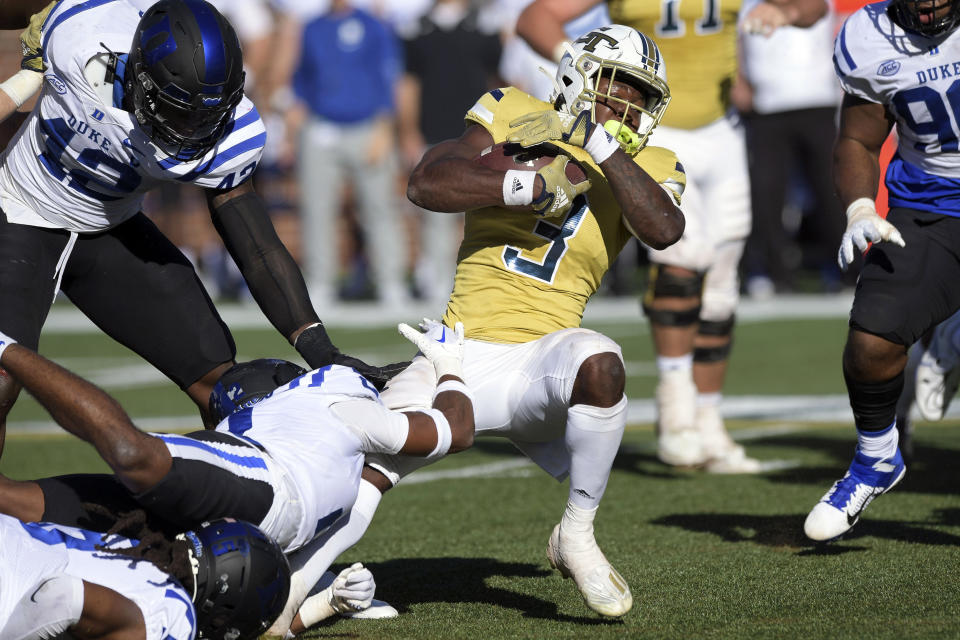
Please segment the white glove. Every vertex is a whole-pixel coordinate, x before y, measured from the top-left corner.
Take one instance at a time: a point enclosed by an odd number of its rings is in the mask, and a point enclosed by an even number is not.
[[[843,271],[854,261],[854,245],[862,254],[871,242],[891,242],[904,248],[905,242],[896,227],[878,215],[873,200],[868,198],[860,198],[851,203],[846,212],[848,220],[847,227],[842,237],[838,255],[838,264]]]
[[[376,587],[372,573],[360,563],[356,563],[341,571],[331,584],[317,593],[307,598],[301,605],[298,612],[302,624],[308,629],[315,624],[336,614],[353,613],[366,609],[371,605]],[[289,630],[285,638],[291,637]]]
[[[417,346],[421,354],[425,357],[434,365],[436,374],[438,380],[445,375],[452,375],[462,379],[462,364],[464,337],[464,328],[462,323],[458,322],[453,330],[437,321],[424,318],[419,325],[420,332],[404,323],[399,323],[398,328],[400,334]]]
[[[330,603],[338,613],[347,613],[366,609],[371,605],[376,587],[374,578],[371,572],[360,563],[356,563],[341,571],[332,584]]]

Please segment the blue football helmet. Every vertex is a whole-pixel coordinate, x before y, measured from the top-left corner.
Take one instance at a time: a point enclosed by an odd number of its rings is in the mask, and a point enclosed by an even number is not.
[[[942,35],[953,31],[960,23],[960,0],[894,0],[890,5],[891,16],[897,24],[907,30],[931,37]]]
[[[160,0],[144,13],[135,32],[126,68],[124,81],[125,91],[136,119],[154,143],[167,155],[181,161],[190,161],[205,155],[223,136],[234,109],[243,96],[244,75],[240,44],[233,27],[211,4],[202,0]]]
[[[305,369],[291,362],[280,359],[259,359],[234,365],[223,374],[212,390],[208,405],[210,415],[218,423],[236,411],[252,406],[266,397],[274,390],[307,373]]]
[[[277,543],[269,538],[257,527],[247,522],[226,518],[205,523],[198,528],[182,535],[190,544],[194,570],[195,589],[193,595],[199,637],[212,640],[246,640],[258,637],[278,618],[286,603],[290,586],[290,567],[284,554]]]

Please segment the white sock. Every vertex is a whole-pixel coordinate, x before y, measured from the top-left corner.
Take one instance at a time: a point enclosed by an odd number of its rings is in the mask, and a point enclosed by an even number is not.
[[[656,364],[658,372],[662,373],[672,371],[691,371],[693,364],[693,352],[676,357],[660,356],[656,356]]]
[[[569,408],[565,436],[565,443],[570,454],[570,485],[569,502],[584,509],[594,509],[598,506],[604,492],[612,465],[620,444],[626,423],[627,401],[625,395],[616,405],[606,408],[577,404]]]
[[[324,573],[342,552],[350,548],[363,536],[371,521],[382,496],[379,490],[371,483],[361,479],[357,498],[347,518],[341,525],[335,526],[294,553],[289,558],[293,577],[307,587],[307,591],[320,580]]]
[[[897,449],[899,436],[896,426],[896,419],[892,424],[882,431],[866,431],[858,429],[858,449],[865,455],[872,458],[885,459],[892,457],[895,453]]]
[[[719,407],[722,401],[722,392],[711,392],[709,393],[698,393],[696,401],[697,407]]]

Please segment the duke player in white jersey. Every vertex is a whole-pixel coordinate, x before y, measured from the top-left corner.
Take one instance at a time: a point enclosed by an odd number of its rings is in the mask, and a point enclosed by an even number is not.
[[[812,510],[805,521],[805,534],[816,542],[834,539],[853,527],[868,504],[900,481],[906,470],[899,447],[895,416],[897,401],[903,387],[908,348],[929,329],[960,309],[960,267],[955,248],[960,245],[960,80],[960,3],[955,0],[887,0],[862,7],[848,19],[836,39],[834,61],[844,92],[840,133],[834,151],[835,184],[849,218],[838,256],[843,269],[853,260],[855,248],[865,252],[869,241],[875,244],[866,255],[851,313],[849,334],[843,356],[843,369],[858,434],[858,447],[849,469]],[[898,148],[885,176],[891,210],[885,220],[877,214],[874,201],[878,189],[880,148],[895,123],[899,138]]]
[[[140,523],[135,529],[137,539],[48,523],[28,523],[0,514],[0,608],[0,636],[6,640],[44,639],[63,636],[85,640],[135,637],[150,640],[191,640],[197,637],[243,639],[255,638],[280,610],[288,588],[289,570],[277,545],[251,524],[233,520],[218,520],[170,540]]]
[[[187,392],[204,413],[212,386],[235,359],[234,341],[188,260],[140,211],[144,193],[167,180],[204,188],[214,224],[268,319],[314,367],[337,363],[357,368],[379,387],[390,374],[343,355],[333,346],[310,303],[301,272],[275,233],[264,204],[249,181],[258,164],[267,135],[256,108],[243,95],[242,55],[232,26],[204,0],[160,0],[143,13],[125,0],[61,0],[43,20],[38,38],[45,83],[37,105],[0,160],[0,326],[25,345],[36,348],[49,307],[59,290],[108,334],[144,357]],[[0,376],[0,433],[19,389],[10,378]]]
[[[94,519],[83,504],[93,501],[117,509],[142,508],[177,529],[188,529],[213,518],[234,517],[255,523],[286,552],[293,552],[326,531],[352,508],[360,487],[360,477],[365,453],[406,454],[434,459],[470,447],[473,441],[474,423],[471,397],[460,376],[464,332],[449,332],[442,342],[401,324],[401,330],[434,365],[438,384],[432,408],[402,413],[386,409],[373,385],[353,369],[333,364],[301,375],[259,400],[232,413],[214,429],[184,435],[148,434],[136,429],[118,404],[102,391],[0,332],[0,365],[42,403],[63,428],[94,445],[116,475],[64,476],[32,482],[15,482],[0,476],[0,511],[27,521],[47,521],[92,526]],[[368,606],[373,594],[371,575],[369,597],[355,608]]]

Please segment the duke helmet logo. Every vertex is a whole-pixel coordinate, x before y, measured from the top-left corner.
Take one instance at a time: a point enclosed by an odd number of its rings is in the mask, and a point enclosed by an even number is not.
[[[63,95],[67,93],[66,84],[59,78],[53,74],[48,74],[44,76],[48,83],[56,90],[58,94]]]
[[[877,75],[887,77],[895,75],[900,70],[901,64],[895,60],[888,60],[880,64],[877,71]]]

